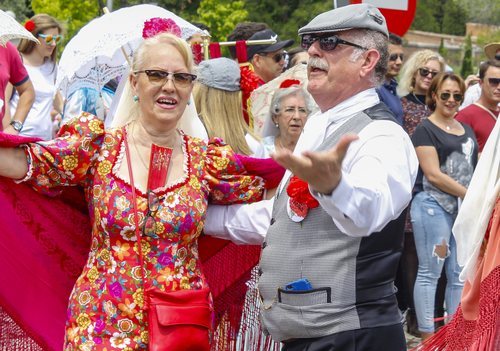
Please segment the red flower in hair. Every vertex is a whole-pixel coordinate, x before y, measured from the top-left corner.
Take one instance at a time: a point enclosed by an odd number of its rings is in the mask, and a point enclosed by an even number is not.
[[[34,30],[35,30],[36,26],[34,22],[32,20],[28,20],[24,25],[25,29],[31,32]]]
[[[300,86],[301,83],[300,80],[294,79],[286,79],[280,84],[279,88],[288,88],[295,85]]]
[[[150,38],[160,33],[167,32],[176,35],[177,37],[181,37],[181,29],[172,19],[168,19],[156,17],[144,22],[143,32],[142,35],[144,39]]]

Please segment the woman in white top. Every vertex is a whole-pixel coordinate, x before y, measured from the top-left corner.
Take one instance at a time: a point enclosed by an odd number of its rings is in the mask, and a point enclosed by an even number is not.
[[[313,104],[308,94],[301,86],[301,81],[294,79],[288,79],[283,81],[280,86],[274,94],[271,102],[270,113],[265,123],[263,130],[263,139],[254,156],[260,158],[267,158],[278,149],[287,149],[293,152],[296,144],[303,130],[305,124],[310,113],[313,109]]]
[[[54,119],[62,109],[62,101],[56,90],[55,83],[57,70],[56,59],[56,49],[57,45],[62,39],[62,28],[56,19],[46,14],[39,14],[34,16],[26,22],[25,27],[28,30],[39,40],[40,44],[23,39],[18,43],[18,48],[35,90],[35,100],[31,109],[20,131],[20,135],[39,137],[45,140],[53,139],[54,130]],[[14,93],[10,101],[11,111],[15,111],[19,98],[18,94]]]

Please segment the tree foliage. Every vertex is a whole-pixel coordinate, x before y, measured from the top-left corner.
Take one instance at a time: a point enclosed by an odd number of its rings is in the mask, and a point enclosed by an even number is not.
[[[460,75],[464,78],[465,78],[469,75],[474,73],[473,69],[472,56],[472,44],[471,37],[467,35],[465,42],[464,55],[460,72]]]
[[[419,0],[417,3],[416,15],[411,27],[412,29],[430,32],[443,33],[457,35],[465,35],[465,24],[467,20],[467,10],[456,0]]]
[[[212,37],[212,41],[224,41],[228,33],[230,33],[236,25],[238,23],[246,20],[249,12],[246,10],[244,1],[220,0],[202,0],[197,11],[198,19],[196,22],[200,22],[208,26]]]

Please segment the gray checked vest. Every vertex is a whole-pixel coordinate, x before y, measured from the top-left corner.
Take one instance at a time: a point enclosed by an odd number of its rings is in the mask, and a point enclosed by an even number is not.
[[[329,335],[348,330],[398,324],[401,319],[395,296],[394,280],[402,247],[405,210],[397,219],[392,221],[381,231],[362,238],[352,237],[342,233],[337,227],[330,216],[320,207],[309,210],[307,217],[300,223],[292,222],[287,213],[288,194],[283,190],[276,197],[274,203],[271,224],[262,247],[259,275],[259,289],[262,301],[261,317],[264,328],[276,342],[298,338],[313,338]],[[328,149],[334,146],[343,134],[350,132],[358,133],[374,119],[391,119],[390,114],[384,106],[379,104],[352,117],[325,140],[319,149]],[[306,291],[288,291],[283,289],[288,283],[305,277],[311,282],[312,290]]]

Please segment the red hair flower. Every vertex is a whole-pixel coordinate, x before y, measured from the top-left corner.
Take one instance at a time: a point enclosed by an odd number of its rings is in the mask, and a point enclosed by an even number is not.
[[[156,17],[154,17],[145,22],[144,23],[143,31],[142,35],[144,39],[150,38],[156,35],[164,32],[173,34],[177,36],[177,37],[181,37],[181,30],[179,26],[172,19],[168,19]]]
[[[24,25],[25,29],[31,32],[34,30],[35,30],[36,26],[34,22],[32,20],[28,20]]]
[[[279,88],[288,88],[294,86],[300,86],[301,83],[300,80],[294,79],[286,79],[280,84]]]
[[[319,206],[319,202],[313,197],[309,191],[308,184],[304,181],[296,176],[292,176],[290,180],[289,184],[286,190],[289,197],[289,202],[290,208],[292,212],[291,216],[292,220],[299,222],[303,220],[307,215],[309,209],[315,208]]]

